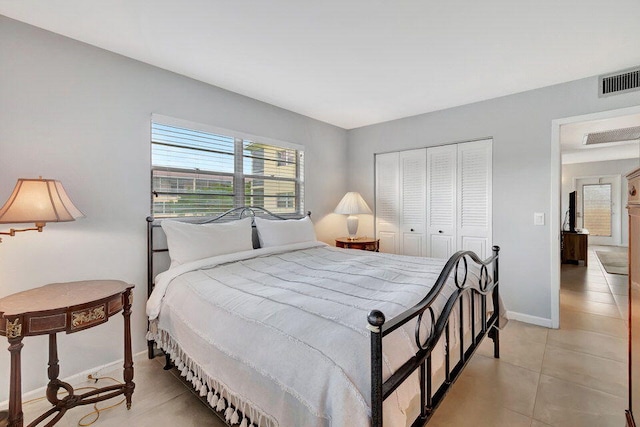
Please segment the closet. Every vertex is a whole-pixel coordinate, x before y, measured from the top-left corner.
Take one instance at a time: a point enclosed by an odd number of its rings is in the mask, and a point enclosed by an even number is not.
[[[408,255],[447,258],[459,250],[471,250],[484,258],[490,256],[491,244],[492,140],[484,140],[375,155],[375,194],[376,234],[380,242],[380,251]]]
[[[426,183],[426,149],[419,149],[400,152],[387,153],[376,156],[376,229],[377,235],[380,240],[380,251],[389,253],[404,254],[416,256],[426,256],[426,241],[425,237],[426,219],[425,207],[426,203],[426,194],[424,190]]]

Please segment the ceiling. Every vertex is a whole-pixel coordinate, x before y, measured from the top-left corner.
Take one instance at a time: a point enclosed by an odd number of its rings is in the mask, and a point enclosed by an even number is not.
[[[640,49],[636,48],[640,35],[640,2],[636,0],[487,0],[483,1],[461,0],[324,0],[320,1],[282,0],[255,1],[239,0],[0,0],[0,14],[220,87],[345,128],[352,128],[443,109],[640,65]]]
[[[560,128],[560,140],[563,164],[578,163],[623,159],[640,159],[640,144],[639,140],[627,141],[621,141],[592,145],[587,145],[583,143],[585,135],[591,133],[630,128],[640,126],[640,113],[610,118],[564,124]]]

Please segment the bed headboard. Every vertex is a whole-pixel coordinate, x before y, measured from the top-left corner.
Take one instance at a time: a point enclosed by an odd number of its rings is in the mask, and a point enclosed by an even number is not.
[[[152,216],[146,217],[147,225],[147,277],[148,297],[153,289],[155,276],[169,268],[170,262],[167,245],[166,237],[161,226],[161,221],[175,221],[188,222],[194,224],[205,224],[217,222],[226,222],[238,220],[248,217],[254,218],[257,217],[276,220],[299,219],[304,216],[298,215],[290,215],[284,216],[273,213],[261,207],[239,207],[227,211],[217,216],[213,217],[167,218],[156,219]],[[252,221],[253,229],[252,237],[254,248],[260,247],[254,220]],[[311,212],[307,211],[307,216],[311,216]]]

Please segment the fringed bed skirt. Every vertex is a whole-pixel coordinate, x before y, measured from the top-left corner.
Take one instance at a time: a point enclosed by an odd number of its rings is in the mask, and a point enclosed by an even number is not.
[[[167,331],[159,330],[156,322],[151,322],[150,330],[147,334],[147,340],[156,342],[157,346],[167,354],[179,372],[201,397],[206,399],[211,408],[223,416],[227,423],[232,426],[237,425],[241,427],[277,427],[278,423],[272,417],[253,407],[239,396],[233,393],[223,384],[207,373],[183,351]]]

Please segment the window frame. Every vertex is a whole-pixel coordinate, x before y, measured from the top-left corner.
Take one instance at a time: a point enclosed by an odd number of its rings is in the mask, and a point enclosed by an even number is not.
[[[159,216],[154,211],[154,201],[159,194],[168,195],[167,192],[157,191],[154,187],[154,171],[159,170],[177,173],[193,173],[196,169],[186,169],[158,166],[153,165],[153,144],[168,145],[153,141],[153,125],[156,124],[180,128],[233,138],[233,154],[225,153],[233,156],[233,172],[217,171],[205,171],[199,172],[203,178],[210,176],[228,176],[232,178],[233,186],[233,193],[196,193],[206,197],[227,196],[232,196],[233,208],[246,206],[245,200],[253,195],[245,192],[245,184],[247,179],[276,181],[294,183],[294,212],[279,213],[278,206],[274,209],[277,214],[286,217],[299,217],[304,211],[304,153],[305,149],[303,145],[209,125],[175,118],[158,114],[152,114],[150,122],[150,174],[151,180],[150,211],[152,216],[164,218],[191,218],[216,216],[218,212],[209,212],[201,215],[196,211],[188,213],[176,214],[163,214]],[[244,161],[247,156],[244,151],[245,147],[245,141],[272,147],[277,153],[295,149],[294,160],[289,162],[289,156],[285,155],[287,164],[295,164],[295,178],[252,174],[250,170],[244,172]],[[271,195],[257,195],[264,200],[273,199],[277,205],[278,193]],[[276,154],[276,158],[272,159],[278,168],[281,161],[279,154]]]
[[[596,237],[612,238],[614,231],[614,211],[612,205],[614,192],[613,183],[604,182],[606,183],[590,184],[583,184],[581,197],[582,201],[582,215],[583,227],[589,230],[589,234]],[[607,223],[608,230],[608,234],[598,234],[602,231],[602,227],[600,224],[596,225],[591,222],[587,222],[588,218],[588,213],[591,213],[593,206],[589,208],[587,205],[588,201],[593,199],[587,197],[586,189],[590,187],[608,188],[608,213],[607,211],[608,219],[608,225]]]

